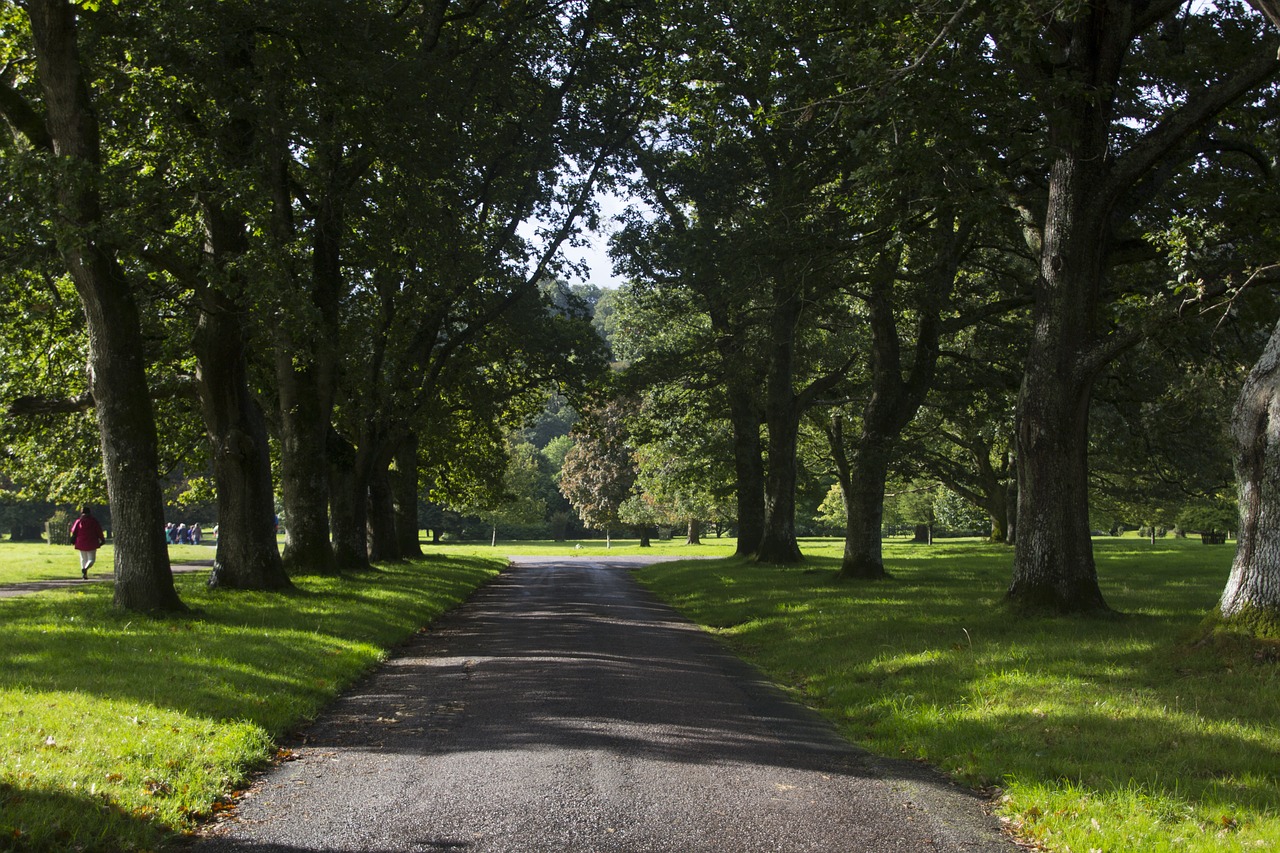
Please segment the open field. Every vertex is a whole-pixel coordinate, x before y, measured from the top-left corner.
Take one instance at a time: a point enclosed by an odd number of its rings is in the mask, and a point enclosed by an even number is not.
[[[80,576],[79,554],[72,547],[23,542],[16,543],[0,540],[0,584],[7,584],[42,580],[76,578]],[[214,546],[203,544],[199,546],[185,545],[168,546],[171,563],[178,564],[192,560],[212,560],[214,555]],[[109,543],[100,550],[91,574],[112,574],[114,565],[114,547]]]
[[[737,540],[727,537],[720,538],[704,537],[701,545],[690,546],[684,544],[684,535],[667,541],[652,539],[650,547],[639,547],[639,539],[614,539],[606,549],[604,539],[587,539],[558,542],[547,540],[499,540],[494,547],[487,541],[456,542],[433,545],[424,539],[422,546],[425,553],[432,554],[464,553],[477,555],[564,556],[596,557],[645,555],[672,557],[727,557],[733,555]]]
[[[344,579],[309,577],[298,579],[298,590],[288,594],[208,592],[199,575],[174,578],[191,614],[155,619],[112,611],[110,584],[84,584],[69,592],[50,592],[0,601],[0,849],[114,851],[155,849],[165,837],[226,806],[226,795],[272,755],[273,741],[313,715],[386,654],[386,650],[461,601],[499,570],[503,562],[458,555],[394,566]]]
[[[845,584],[835,580],[836,544],[804,543],[806,553],[827,554],[793,569],[734,562],[657,564],[638,573],[645,583],[834,721],[852,739],[880,753],[928,761],[975,788],[992,787],[998,810],[1022,836],[1057,851],[1280,850],[1280,645],[1219,633],[1200,643],[1200,624],[1222,590],[1234,549],[1189,540],[1100,539],[1094,544],[1105,596],[1123,617],[1026,620],[1013,617],[1000,604],[1012,561],[1010,549],[967,542],[887,546],[886,556],[893,580]]]

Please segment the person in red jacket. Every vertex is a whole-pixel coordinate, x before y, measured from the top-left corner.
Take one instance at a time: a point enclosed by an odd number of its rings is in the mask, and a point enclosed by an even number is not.
[[[95,564],[97,551],[105,542],[106,538],[103,529],[98,521],[92,514],[91,507],[86,505],[82,510],[81,516],[70,526],[70,537],[73,545],[80,553],[82,577],[87,579],[88,570]]]

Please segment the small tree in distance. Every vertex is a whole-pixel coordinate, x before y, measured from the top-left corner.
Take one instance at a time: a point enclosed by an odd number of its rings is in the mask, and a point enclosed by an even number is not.
[[[619,524],[621,507],[632,494],[637,475],[635,462],[624,420],[625,401],[615,400],[584,413],[571,432],[575,444],[565,455],[559,483],[560,490],[587,526],[605,530],[607,547],[611,529]]]
[[[497,529],[500,525],[534,523],[542,520],[546,513],[546,501],[537,495],[539,474],[537,459],[538,450],[528,442],[508,444],[507,461],[501,480],[501,489],[479,496],[473,502],[458,509],[465,514],[473,514],[487,523],[491,530],[491,546],[496,546]]]

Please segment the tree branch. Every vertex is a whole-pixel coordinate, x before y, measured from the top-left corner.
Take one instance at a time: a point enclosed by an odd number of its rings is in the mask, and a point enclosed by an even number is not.
[[[1164,157],[1199,128],[1228,106],[1241,98],[1251,90],[1280,71],[1280,58],[1265,52],[1245,65],[1237,74],[1201,91],[1165,118],[1124,154],[1117,159],[1112,169],[1106,195],[1106,209],[1112,209],[1121,197]]]
[[[43,119],[35,109],[6,81],[0,78],[0,114],[8,121],[15,131],[28,139],[33,146],[45,151],[53,151],[53,144]]]

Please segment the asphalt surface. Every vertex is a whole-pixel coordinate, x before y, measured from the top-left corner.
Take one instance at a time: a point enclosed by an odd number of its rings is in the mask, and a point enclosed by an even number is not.
[[[635,561],[568,558],[520,562],[424,633],[343,698],[292,743],[293,759],[274,766],[240,801],[236,817],[206,830],[197,852],[302,853],[306,851],[709,851],[1008,851],[1014,849],[972,796],[918,765],[880,760],[847,744],[817,715],[787,699],[755,671],[639,587],[628,574]]]

